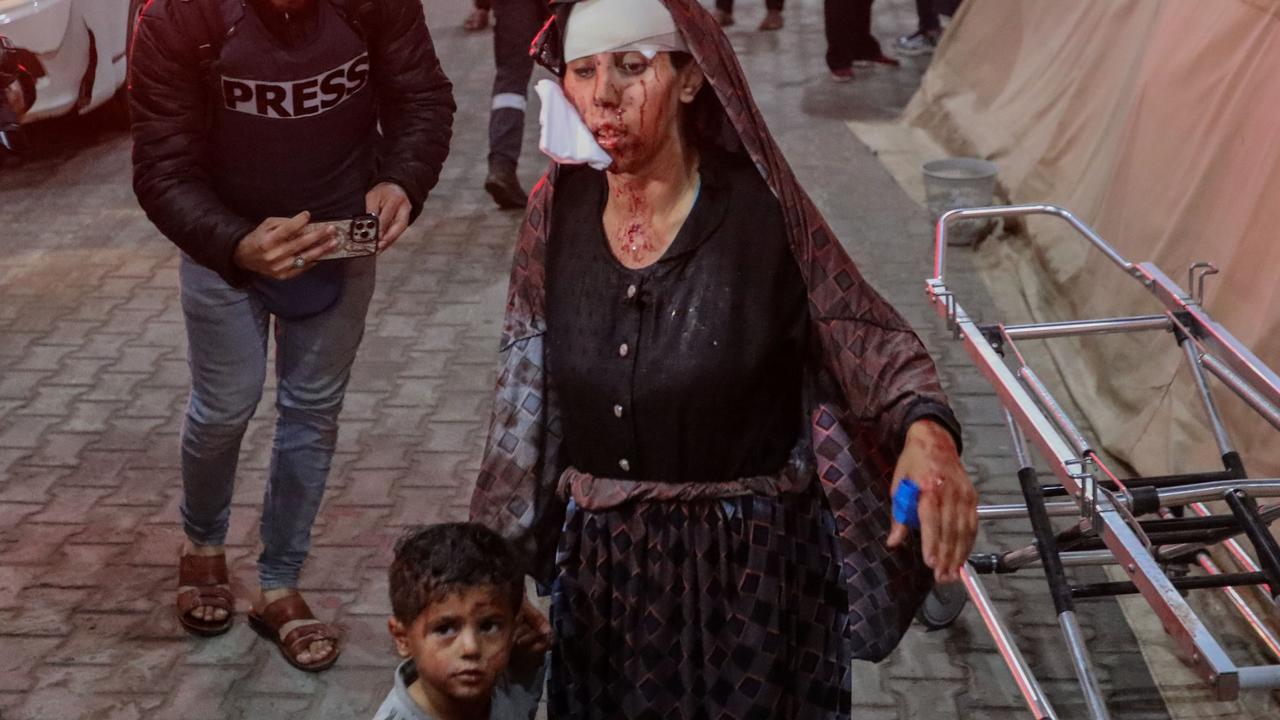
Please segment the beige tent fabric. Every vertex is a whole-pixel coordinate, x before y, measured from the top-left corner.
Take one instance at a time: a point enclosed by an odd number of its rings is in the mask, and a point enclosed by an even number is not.
[[[955,18],[903,120],[928,132],[952,153],[988,158],[998,164],[1002,188],[1012,202],[1050,202],[1072,210],[1131,261],[1152,261],[1185,287],[1187,267],[1197,260],[1211,261],[1223,271],[1209,281],[1206,308],[1271,368],[1280,368],[1280,81],[1280,0],[1070,0],[968,0]],[[1215,469],[1217,454],[1181,355],[1169,335],[1146,333],[1048,344],[1075,397],[1110,452],[1149,474],[1196,468]],[[1061,223],[1041,218],[1029,223],[1030,238],[1003,250],[1016,255],[1016,278],[1037,320],[1101,317],[1161,311],[1148,294]],[[1222,386],[1214,391],[1252,475],[1280,476],[1280,436]]]

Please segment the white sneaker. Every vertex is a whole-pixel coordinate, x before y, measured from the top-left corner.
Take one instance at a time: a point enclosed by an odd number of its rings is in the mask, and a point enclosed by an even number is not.
[[[938,41],[936,33],[917,32],[910,35],[905,35],[897,38],[894,44],[895,49],[901,54],[911,56],[923,55],[934,52]]]

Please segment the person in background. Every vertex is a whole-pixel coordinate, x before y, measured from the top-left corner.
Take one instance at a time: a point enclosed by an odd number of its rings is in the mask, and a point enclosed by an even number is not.
[[[826,61],[832,77],[836,82],[847,82],[854,78],[853,66],[870,67],[878,64],[894,67],[899,66],[899,61],[884,54],[878,41],[871,32],[873,0],[824,0],[824,29],[828,45]]]
[[[765,0],[766,15],[757,29],[761,31],[775,31],[784,27],[783,12],[784,0]],[[736,22],[733,15],[734,0],[716,0],[715,6],[716,10],[715,15],[718,23],[723,27],[733,26]]]
[[[34,104],[36,96],[36,90],[35,83],[30,74],[24,71],[4,90],[4,100],[18,122],[22,120],[26,113]]]
[[[32,104],[27,99],[28,95],[20,81],[16,80],[8,87],[4,89],[6,103],[13,112],[19,122]]]
[[[530,56],[530,46],[550,13],[547,0],[490,0],[494,17],[494,54],[496,71],[493,88],[489,132],[488,172],[483,187],[501,209],[517,209],[526,207],[527,196],[517,177],[518,162],[522,147],[529,81],[532,75],[534,60]]]
[[[0,99],[13,115],[13,122],[19,122],[36,102],[37,94],[36,80],[30,71],[19,62],[16,50],[9,39],[3,35],[0,35],[0,67],[0,79],[7,76],[12,78],[7,87],[0,87],[0,91],[3,95]]]
[[[468,32],[479,32],[489,27],[490,17],[491,0],[475,0],[473,10],[464,21],[462,28]]]

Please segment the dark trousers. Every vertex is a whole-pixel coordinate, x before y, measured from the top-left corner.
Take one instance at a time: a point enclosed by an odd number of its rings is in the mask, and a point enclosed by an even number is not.
[[[734,6],[734,0],[716,0],[715,4],[716,8],[725,12],[732,14]],[[765,5],[768,10],[782,11],[784,7],[784,0],[765,0]]]
[[[824,0],[825,33],[828,45],[826,60],[828,67],[833,70],[850,68],[854,60],[870,60],[881,56],[882,52],[878,41],[871,33],[871,12],[873,0]]]
[[[933,33],[941,30],[939,15],[953,16],[961,0],[916,0],[916,8],[918,19],[918,31]]]
[[[488,162],[516,166],[520,155],[523,135],[528,86],[535,63],[529,54],[530,46],[549,15],[547,0],[491,0],[494,19],[494,53],[496,69],[489,129],[490,150]]]
[[[931,33],[939,31],[941,28],[939,17],[939,13],[935,6],[935,0],[915,0],[916,8],[918,19],[918,31],[924,33]]]

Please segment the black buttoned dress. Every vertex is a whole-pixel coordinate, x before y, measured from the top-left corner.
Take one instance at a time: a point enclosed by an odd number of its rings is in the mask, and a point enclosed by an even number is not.
[[[808,423],[802,410],[802,385],[811,329],[806,288],[788,244],[781,208],[753,165],[719,154],[701,159],[700,188],[692,211],[665,255],[647,268],[629,270],[612,255],[601,221],[608,193],[605,174],[586,168],[563,169],[558,181],[547,254],[547,368],[561,404],[565,458],[574,469],[596,477],[667,483],[707,483],[775,473],[787,463]],[[847,591],[842,583],[835,522],[815,481],[804,493],[670,502],[637,501],[596,513],[570,503],[557,554],[557,575],[552,594],[553,649],[548,708],[553,718],[847,718],[850,704]]]

